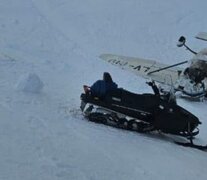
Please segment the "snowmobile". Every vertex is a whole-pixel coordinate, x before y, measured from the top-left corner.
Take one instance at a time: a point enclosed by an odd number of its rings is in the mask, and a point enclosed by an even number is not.
[[[80,107],[82,111],[84,116],[90,121],[104,124],[128,130],[136,131],[142,133],[157,131],[169,134],[181,136],[186,138],[190,141],[186,143],[175,142],[180,145],[193,147],[201,150],[207,149],[207,146],[194,145],[193,139],[199,132],[198,125],[202,124],[197,117],[188,111],[177,104],[175,97],[172,93],[164,94],[157,93],[155,94],[148,93],[144,94],[136,94],[128,91],[122,88],[116,88],[118,89],[107,92],[104,97],[100,97],[92,96],[90,92],[86,92],[81,94],[81,105]],[[150,82],[149,85],[152,86],[154,82]]]
[[[194,99],[203,100],[207,95],[207,49],[204,49],[199,52],[194,51],[186,45],[186,38],[183,36],[181,36],[178,41],[177,46],[180,47],[184,47],[192,53],[194,54],[193,58],[187,61],[180,62],[175,64],[171,65],[164,64],[157,61],[140,58],[130,57],[111,54],[104,54],[100,55],[101,59],[121,68],[122,69],[127,70],[133,73],[146,79],[151,79],[159,83],[161,88],[169,87],[170,90],[172,86],[175,92],[180,92],[182,97],[189,97],[190,99]],[[195,38],[202,40],[207,41],[207,33],[201,32]],[[187,68],[177,67],[181,65],[188,63]]]

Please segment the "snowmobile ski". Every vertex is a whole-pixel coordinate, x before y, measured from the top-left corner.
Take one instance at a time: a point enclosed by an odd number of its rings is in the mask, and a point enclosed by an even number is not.
[[[206,151],[207,149],[207,145],[202,146],[204,145],[197,145],[193,143],[189,142],[188,143],[180,142],[175,141],[175,144],[181,145],[181,146],[194,148],[200,150]]]

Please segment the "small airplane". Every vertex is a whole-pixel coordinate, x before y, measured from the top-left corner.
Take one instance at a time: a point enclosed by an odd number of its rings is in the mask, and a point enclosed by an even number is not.
[[[106,61],[125,70],[127,70],[133,73],[146,79],[149,79],[158,82],[160,85],[160,89],[166,89],[166,87],[169,87],[167,91],[171,91],[173,89],[174,93],[181,92],[182,96],[193,98],[202,98],[207,97],[207,48],[200,50],[202,51],[196,52],[194,51],[186,45],[186,38],[183,36],[181,36],[178,41],[177,46],[180,47],[184,46],[189,51],[195,55],[192,58],[192,59],[171,65],[169,65],[157,62],[157,61],[140,58],[122,56],[118,55],[110,54],[101,54],[100,57],[101,59]],[[207,41],[207,32],[201,32],[196,35],[196,38],[202,40]],[[177,66],[188,63],[188,67],[183,68]]]

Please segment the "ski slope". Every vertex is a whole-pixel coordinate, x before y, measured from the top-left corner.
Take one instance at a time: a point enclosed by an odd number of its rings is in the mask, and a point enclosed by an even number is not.
[[[127,56],[140,57],[158,60],[162,63],[173,64],[190,58],[191,54],[176,47],[176,42],[180,35],[186,35],[189,44],[196,50],[206,47],[207,43],[192,38],[199,32],[207,31],[206,17],[207,2],[202,0],[195,1],[191,0],[164,0],[130,0],[126,1],[120,0],[69,0],[1,0],[0,5],[0,151],[0,180],[110,180],[132,180],[136,179],[149,180],[155,179],[164,180],[192,180],[196,179],[203,180],[207,178],[206,168],[207,164],[206,152],[174,145],[173,140],[181,138],[160,134],[138,134],[88,122],[83,118],[79,109],[82,84],[91,84],[102,77],[103,72],[108,71],[119,86],[138,93],[151,92],[150,88],[146,86],[144,79],[135,76],[110,65],[99,59],[98,56],[103,53],[113,53]],[[207,102],[193,102],[178,98],[178,103],[196,115],[202,122],[200,133],[194,143],[207,144],[207,114],[206,110]],[[42,85],[35,80],[36,75],[40,79]],[[26,86],[33,90],[31,93]]]

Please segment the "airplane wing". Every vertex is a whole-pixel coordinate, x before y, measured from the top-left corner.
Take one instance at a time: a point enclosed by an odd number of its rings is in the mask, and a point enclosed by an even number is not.
[[[120,67],[122,69],[127,70],[137,75],[147,79],[151,79],[160,83],[164,83],[165,84],[170,85],[174,84],[183,70],[182,68],[175,67],[167,69],[162,70],[158,72],[153,72],[155,71],[166,67],[170,65],[163,64],[153,60],[149,60],[140,58],[129,57],[117,55],[109,54],[101,54],[100,57],[101,59],[106,61],[112,64],[113,65]]]
[[[202,40],[207,41],[207,32],[199,32],[196,36],[197,39],[201,39]]]

